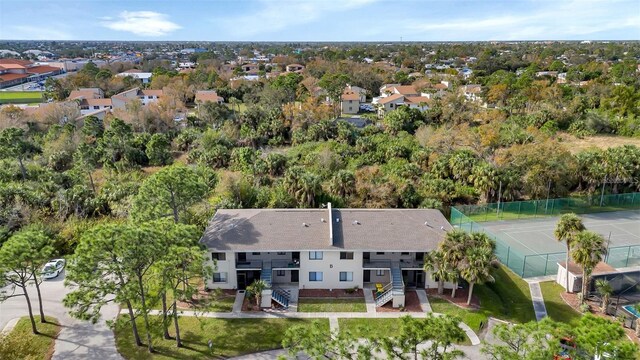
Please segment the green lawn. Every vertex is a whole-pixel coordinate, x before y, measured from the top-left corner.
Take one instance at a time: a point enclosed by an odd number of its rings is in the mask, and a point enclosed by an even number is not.
[[[562,286],[553,281],[546,282],[541,282],[540,285],[544,299],[544,301],[548,316],[555,321],[571,324],[577,324],[581,316],[582,315],[565,303],[560,294],[565,291]]]
[[[125,359],[198,359],[223,358],[237,356],[244,354],[280,348],[285,331],[291,326],[300,325],[310,326],[314,320],[321,321],[329,333],[329,324],[327,319],[224,319],[185,317],[180,318],[181,332],[184,348],[176,348],[174,340],[163,340],[160,332],[159,317],[151,317],[154,324],[153,342],[156,353],[148,354],[146,346],[138,347],[134,344],[132,330],[127,322],[119,322],[115,330],[116,340],[116,346]],[[141,316],[138,320],[138,327],[142,339],[146,338]],[[207,344],[210,338],[213,342],[213,352],[210,352]],[[172,328],[169,333],[174,334]]]
[[[435,312],[458,316],[475,331],[480,330],[480,323],[482,322],[486,324],[488,317],[493,317],[516,323],[522,323],[535,320],[535,316],[529,290],[527,283],[506,267],[502,265],[492,273],[496,282],[475,287],[474,294],[479,297],[481,306],[480,310],[463,309],[445,300],[432,297],[429,298],[433,311]]]
[[[36,335],[32,333],[30,321],[28,317],[22,317],[18,322],[12,332],[0,340],[0,359],[50,359],[53,353],[55,340],[60,330],[60,326],[55,318],[46,317],[48,323],[43,324],[39,322],[41,317],[36,316],[36,325],[40,334]]]
[[[0,104],[11,103],[41,103],[43,100],[43,92],[39,91],[0,91]]]
[[[340,298],[336,299],[326,298],[299,298],[298,311],[301,312],[366,312],[366,306],[363,298]]]
[[[353,337],[370,337],[385,338],[394,336],[398,334],[401,328],[401,319],[397,318],[379,318],[375,319],[363,318],[340,318],[338,320],[339,328],[341,333],[349,331]],[[461,345],[471,345],[471,341],[467,338]]]

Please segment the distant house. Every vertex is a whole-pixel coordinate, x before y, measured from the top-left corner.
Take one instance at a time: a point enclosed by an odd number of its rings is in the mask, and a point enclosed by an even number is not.
[[[473,84],[471,85],[466,85],[462,87],[462,90],[463,94],[468,101],[473,101],[471,102],[479,101],[481,100],[480,96],[481,92],[481,85]]]
[[[224,98],[218,95],[216,91],[214,90],[201,90],[196,92],[195,98],[195,102],[196,106],[198,106],[207,102],[211,102],[221,104],[224,102]]]
[[[289,72],[300,72],[304,70],[305,68],[306,67],[300,64],[290,64],[286,66],[286,71]]]
[[[149,72],[144,72],[140,70],[136,69],[132,69],[118,74],[116,76],[120,77],[124,77],[129,76],[138,80],[141,80],[143,84],[148,84],[151,80],[151,78],[153,74]]]
[[[405,86],[394,84],[388,84],[380,88],[381,96],[373,99],[373,104],[378,105],[378,115],[383,116],[388,112],[396,109],[401,106],[406,106],[424,111],[429,109],[429,105],[432,101],[429,94],[421,94],[416,90],[414,86]]]
[[[144,105],[156,102],[161,98],[163,94],[163,90],[142,90],[138,88],[133,88],[133,89],[125,91],[115,95],[111,98],[112,102],[113,109],[125,109],[126,103],[132,100],[137,99]]]
[[[112,108],[112,104],[111,99],[107,98],[105,100],[103,91],[98,88],[80,88],[80,89],[72,91],[66,100],[73,100],[77,102],[80,109],[81,115],[88,115],[100,111],[110,111]]]
[[[247,63],[240,66],[243,72],[249,75],[255,75],[257,74],[259,70],[259,65],[257,64],[251,63]]]
[[[345,114],[355,114],[359,112],[360,99],[359,95],[353,92],[350,92],[341,94],[341,112]]]

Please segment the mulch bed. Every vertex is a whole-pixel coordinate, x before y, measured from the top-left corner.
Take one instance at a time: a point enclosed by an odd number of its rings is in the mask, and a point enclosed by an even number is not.
[[[416,291],[405,291],[405,307],[403,311],[400,310],[400,308],[393,308],[392,305],[393,301],[390,301],[386,304],[381,307],[377,307],[376,310],[378,312],[423,312]],[[376,290],[373,290],[374,299]]]
[[[452,289],[444,289],[443,295],[438,295],[437,288],[431,288],[426,290],[428,296],[437,298],[445,300],[459,307],[466,309],[480,309],[480,300],[476,295],[472,295],[471,305],[467,305],[468,293],[468,289],[457,289],[455,298],[451,298]]]
[[[177,307],[183,309],[189,309],[197,307],[202,300],[213,297],[216,293],[220,294],[213,299],[220,299],[228,297],[232,297],[235,298],[236,290],[228,289],[216,290],[216,292],[209,290],[199,289],[198,293],[193,296],[190,302],[177,301]],[[168,306],[171,304],[167,304]]]
[[[343,289],[334,289],[331,291],[327,289],[300,289],[299,292],[299,298],[355,298],[363,298],[364,294],[362,289],[358,289],[350,293]]]
[[[262,312],[261,308],[256,306],[256,304],[255,299],[251,298],[248,296],[246,296],[243,303],[241,312]]]

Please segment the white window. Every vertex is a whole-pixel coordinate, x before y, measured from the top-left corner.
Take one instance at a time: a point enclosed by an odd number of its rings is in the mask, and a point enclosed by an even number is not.
[[[216,283],[226,283],[227,281],[227,272],[220,272],[218,273],[213,273],[213,282]]]
[[[342,282],[349,282],[353,281],[353,272],[340,272],[339,276],[339,280]]]
[[[211,254],[212,256],[212,260],[225,261],[226,259],[226,253],[220,252],[215,252]]]
[[[354,258],[354,253],[352,252],[340,252],[340,259],[343,260],[353,260]]]
[[[277,270],[276,272],[276,276],[285,276],[285,271],[283,270]]]
[[[386,271],[382,270],[376,270],[376,276],[384,276],[384,272]]]
[[[309,252],[309,259],[312,260],[322,260],[323,258],[323,252],[319,251],[313,251]]]
[[[318,282],[323,281],[323,272],[309,272],[309,281],[314,282]]]

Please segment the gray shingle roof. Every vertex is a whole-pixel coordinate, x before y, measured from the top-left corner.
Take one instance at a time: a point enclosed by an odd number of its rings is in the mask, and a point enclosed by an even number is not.
[[[451,226],[440,211],[431,209],[333,209],[330,220],[329,209],[219,209],[210,222],[200,242],[212,250],[245,252],[258,251],[352,250],[371,251],[430,251],[435,249]],[[333,221],[333,245],[329,235],[329,221]]]

